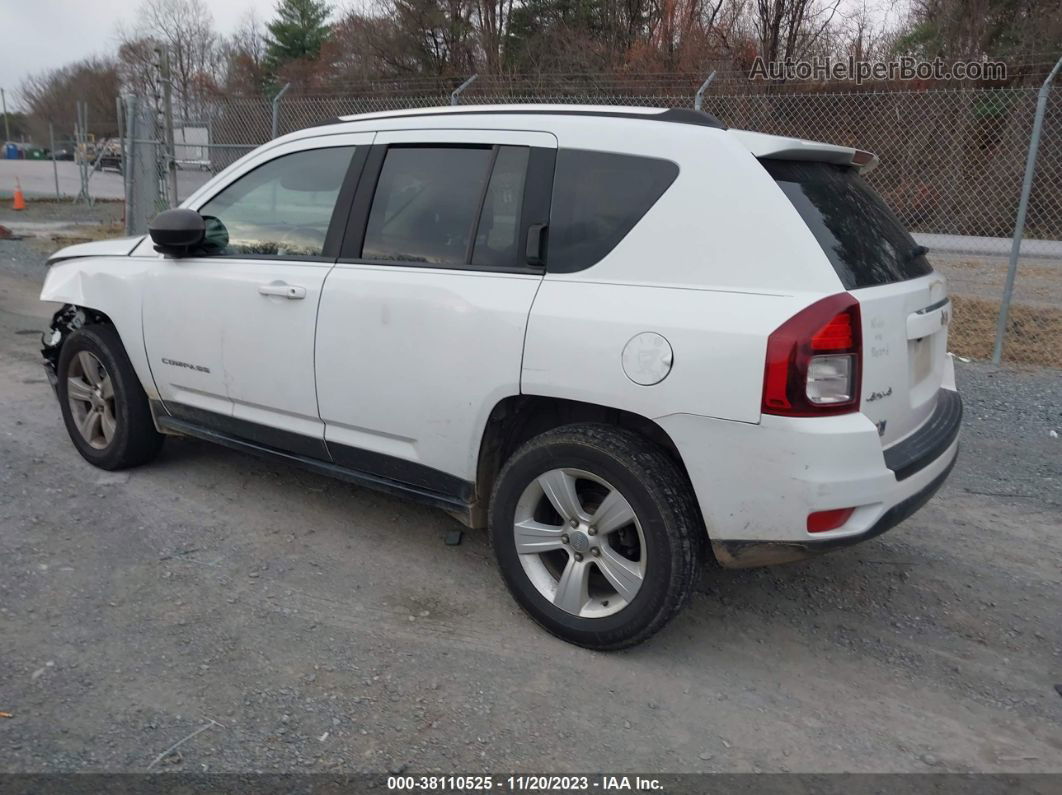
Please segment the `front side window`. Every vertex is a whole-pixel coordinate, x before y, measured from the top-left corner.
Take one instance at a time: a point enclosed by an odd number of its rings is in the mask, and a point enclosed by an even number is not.
[[[633,228],[671,185],[679,174],[678,166],[669,160],[587,150],[561,149],[557,155],[548,243],[548,269],[552,272],[574,272],[591,266],[607,255]]]
[[[469,261],[474,230],[495,156],[495,150],[490,147],[411,147],[395,146],[387,151],[370,210],[361,257],[370,260],[421,263],[444,266],[466,265]]]
[[[227,234],[228,242],[217,252],[223,256],[272,256],[288,258],[310,258],[322,256],[325,240],[342,183],[354,152],[354,146],[308,150],[281,156],[260,166],[229,185],[198,209],[201,215],[218,219],[220,223],[208,222],[208,237],[216,239]]]

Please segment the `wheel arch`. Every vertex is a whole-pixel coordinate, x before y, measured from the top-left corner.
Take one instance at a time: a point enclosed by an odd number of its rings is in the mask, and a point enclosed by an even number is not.
[[[91,325],[108,325],[114,327],[114,323],[107,314],[95,309],[67,303],[54,313],[48,329],[42,336],[42,354],[50,379],[56,377],[60,353],[67,339],[78,329]]]
[[[633,412],[604,405],[554,397],[522,394],[508,396],[498,401],[490,412],[481,435],[475,477],[475,501],[470,514],[473,527],[486,527],[490,495],[497,476],[508,457],[525,442],[537,435],[561,426],[578,423],[603,423],[627,429],[641,435],[657,445],[675,461],[695,502],[696,498],[687,470],[677,447],[667,432],[653,420]]]

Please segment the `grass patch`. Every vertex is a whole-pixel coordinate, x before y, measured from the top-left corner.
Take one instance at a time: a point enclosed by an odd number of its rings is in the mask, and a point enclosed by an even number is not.
[[[87,242],[124,237],[125,233],[122,224],[101,224],[99,225],[78,225],[69,232],[61,231],[54,234],[50,238],[56,247],[60,247]]]
[[[1062,367],[1062,310],[1011,303],[1003,347],[1004,362]],[[998,315],[998,302],[975,298],[952,295],[953,315],[949,329],[949,350],[958,355],[975,359],[990,359],[993,351]]]

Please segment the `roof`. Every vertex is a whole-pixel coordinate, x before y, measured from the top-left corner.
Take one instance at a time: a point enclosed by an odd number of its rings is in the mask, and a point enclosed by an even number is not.
[[[620,118],[684,124],[726,129],[725,125],[717,118],[707,113],[686,108],[673,108],[583,105],[514,104],[510,105],[481,105],[432,107],[359,114],[339,117],[336,121],[347,122],[406,117],[450,115],[522,115],[589,116]]]

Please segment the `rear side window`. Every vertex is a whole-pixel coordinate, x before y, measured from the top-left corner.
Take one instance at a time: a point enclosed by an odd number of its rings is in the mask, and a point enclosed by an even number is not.
[[[918,245],[877,193],[867,185],[854,168],[818,162],[775,160],[760,161],[797,210],[824,251],[845,289],[855,289],[876,286],[920,277],[932,273],[932,268]]]
[[[591,266],[607,255],[630,231],[670,186],[678,175],[678,165],[668,160],[585,150],[561,149],[557,154],[548,242],[547,267],[552,272],[574,272]]]

